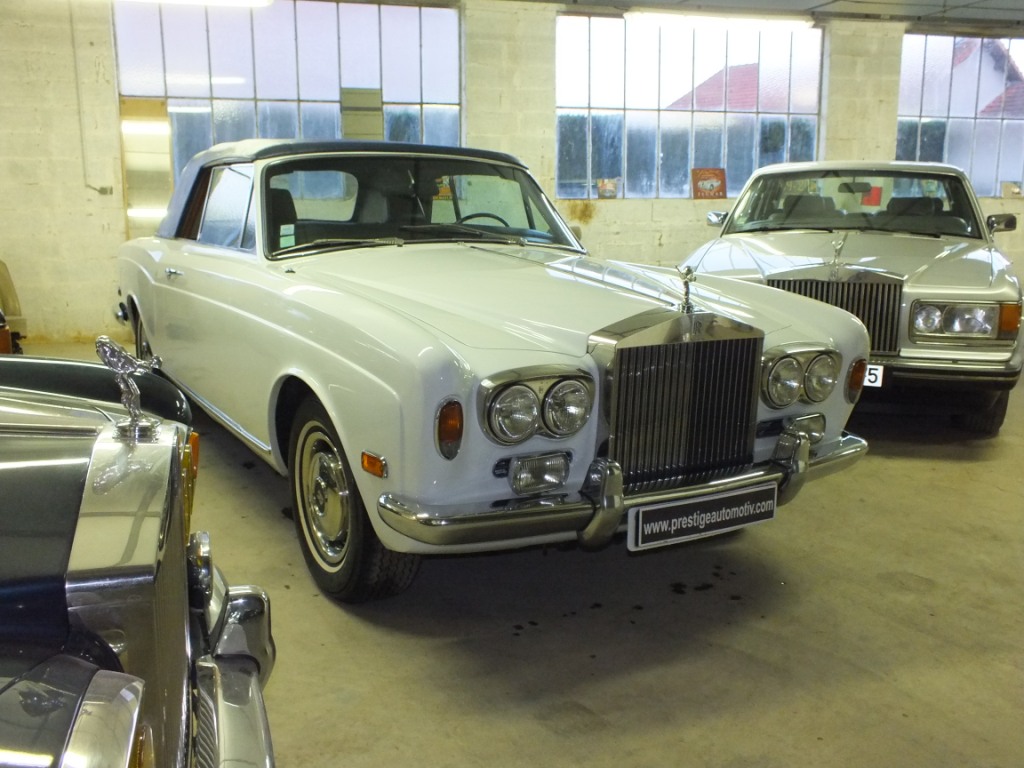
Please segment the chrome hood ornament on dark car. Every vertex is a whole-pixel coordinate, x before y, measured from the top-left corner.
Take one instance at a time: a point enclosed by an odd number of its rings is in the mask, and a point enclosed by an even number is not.
[[[141,361],[130,354],[119,344],[106,336],[99,336],[96,342],[96,351],[101,361],[115,373],[116,381],[121,390],[121,401],[129,413],[128,418],[118,421],[116,425],[118,433],[121,437],[137,440],[151,438],[160,424],[159,419],[144,415],[141,406],[140,390],[132,377],[134,373],[151,372],[160,367],[160,357],[154,357],[147,361]]]

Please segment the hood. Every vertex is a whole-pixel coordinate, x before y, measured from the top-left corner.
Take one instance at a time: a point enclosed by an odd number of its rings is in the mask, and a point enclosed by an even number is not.
[[[727,236],[710,242],[688,259],[687,263],[702,271],[762,282],[770,278],[809,279],[835,279],[836,272],[874,273],[906,281],[906,285],[919,287],[962,285],[993,287],[1006,278],[1009,263],[996,249],[982,240],[857,231],[809,232],[804,230]]]
[[[421,243],[328,253],[284,262],[285,267],[302,286],[309,286],[309,300],[339,305],[352,294],[385,306],[471,347],[527,349],[583,354],[591,333],[623,319],[657,307],[673,306],[681,300],[669,281],[659,283],[626,265],[603,264],[560,250],[498,245]]]
[[[0,388],[0,424],[4,433],[0,443],[0,637],[15,637],[44,644],[60,644],[67,635],[66,573],[96,435],[106,416],[94,410],[63,404],[59,398]]]

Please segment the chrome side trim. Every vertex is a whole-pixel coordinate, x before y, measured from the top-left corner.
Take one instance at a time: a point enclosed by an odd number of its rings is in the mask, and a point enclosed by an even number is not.
[[[624,497],[615,485],[621,480],[621,470],[611,461],[605,466],[591,466],[591,473],[600,477],[600,486],[592,493],[508,502],[502,506],[470,505],[451,507],[423,505],[391,494],[380,495],[377,507],[381,519],[394,530],[411,539],[425,544],[443,546],[507,541],[575,532],[584,546],[600,546],[622,523],[625,512],[630,507],[698,497],[773,482],[780,487],[779,504],[791,501],[806,480],[827,475],[850,465],[866,453],[868,445],[862,438],[845,432],[836,449],[822,456],[811,456],[809,438],[798,432],[788,429],[782,436],[772,460],[738,475],[696,485]]]

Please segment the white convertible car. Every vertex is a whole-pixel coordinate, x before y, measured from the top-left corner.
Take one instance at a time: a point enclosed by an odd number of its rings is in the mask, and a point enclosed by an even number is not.
[[[568,541],[598,548],[625,531],[628,549],[639,550],[707,536],[769,519],[809,479],[845,467],[866,452],[866,442],[843,429],[863,386],[869,338],[861,322],[843,310],[755,285],[657,267],[596,262],[585,251],[520,161],[496,152],[402,144],[255,140],[213,147],[187,165],[157,236],[130,241],[120,250],[120,318],[133,327],[140,356],[160,355],[164,374],[292,482],[297,533],[309,568],[324,593],[348,602],[393,595],[411,584],[421,555],[497,550]]]
[[[914,409],[949,414],[965,429],[986,436],[997,434],[1004,420],[1009,393],[1021,376],[1024,348],[1020,341],[1022,290],[1011,263],[998,249],[993,235],[1016,228],[1016,217],[1009,213],[984,216],[966,175],[951,165],[917,163],[818,162],[764,167],[752,175],[731,213],[710,213],[709,224],[722,227],[719,237],[703,245],[682,264],[699,272],[732,276],[818,299],[853,312],[864,321],[872,337],[871,363],[866,380],[865,405],[913,404]]]

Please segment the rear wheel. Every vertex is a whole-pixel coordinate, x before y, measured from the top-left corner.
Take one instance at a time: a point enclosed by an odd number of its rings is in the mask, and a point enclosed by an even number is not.
[[[136,310],[136,318],[133,325],[135,342],[135,355],[137,359],[144,362],[150,360],[153,356],[153,352],[141,317]]]
[[[293,518],[306,563],[320,589],[332,598],[345,602],[358,602],[395,595],[410,585],[418,569],[420,558],[415,555],[394,552],[385,548],[374,532],[335,430],[321,403],[309,397],[299,408],[291,432],[289,462],[294,508]]]

